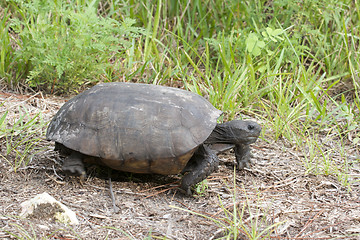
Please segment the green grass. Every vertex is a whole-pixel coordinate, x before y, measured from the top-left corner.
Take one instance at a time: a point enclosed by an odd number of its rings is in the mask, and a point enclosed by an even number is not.
[[[1,18],[0,25],[0,80],[12,88],[16,88],[21,78],[24,77],[24,72],[26,72],[26,66],[21,59],[17,59],[13,45],[16,45],[17,41],[12,36],[10,27],[8,23],[10,20],[11,14],[8,7],[7,9],[0,8],[0,14]]]
[[[62,229],[51,230],[46,230],[42,229],[31,221],[32,220],[22,219],[17,216],[6,216],[6,218],[10,218],[14,221],[9,224],[14,230],[10,231],[6,229],[10,226],[1,228],[0,231],[7,233],[12,239],[27,240],[46,240],[51,239],[58,238],[58,235],[62,236],[65,234],[72,237],[72,239],[77,239],[81,240],[82,239],[76,231],[70,226],[66,226]]]
[[[229,188],[232,195],[232,201],[230,207],[225,205],[219,195],[219,206],[221,210],[221,215],[214,215],[205,213],[201,213],[171,205],[173,208],[188,212],[206,219],[219,227],[222,236],[219,236],[215,239],[247,239],[251,240],[264,239],[268,239],[272,237],[274,232],[283,222],[275,223],[270,223],[268,219],[270,218],[267,210],[262,208],[261,199],[256,199],[256,207],[254,207],[253,200],[248,199],[245,189],[242,189],[246,199],[241,205],[237,198],[237,189],[238,187],[236,183],[236,170],[234,169],[233,187]]]
[[[31,232],[30,232],[26,230],[21,226],[17,224],[10,224],[13,226],[18,230],[18,233],[11,232],[6,230],[3,231],[6,232],[14,238],[16,239],[33,240],[37,239],[37,237],[34,229],[32,225],[31,226]]]
[[[8,116],[8,111],[6,111],[0,115],[0,139],[5,150],[0,153],[0,159],[3,159],[12,169],[15,173],[20,167],[26,167],[36,154],[43,150],[41,143],[43,140],[42,136],[46,125],[46,122],[42,119],[41,112],[34,115],[28,113],[26,109],[19,107],[19,115],[17,119],[10,119]]]

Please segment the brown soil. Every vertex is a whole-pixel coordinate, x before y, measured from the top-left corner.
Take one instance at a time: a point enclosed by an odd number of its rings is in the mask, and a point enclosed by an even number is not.
[[[259,140],[253,145],[254,163],[251,169],[236,170],[234,177],[233,165],[234,157],[230,152],[220,156],[221,162],[219,169],[208,178],[208,189],[194,197],[186,197],[177,189],[180,176],[170,176],[112,173],[113,187],[119,212],[114,214],[108,186],[106,169],[92,167],[88,169],[88,178],[82,183],[77,177],[66,177],[61,171],[61,158],[53,150],[53,143],[41,141],[42,150],[34,155],[29,164],[15,171],[9,163],[14,161],[15,157],[14,153],[6,155],[6,136],[0,136],[0,238],[12,239],[16,236],[31,239],[47,238],[52,239],[142,239],[146,238],[191,239],[216,239],[227,235],[226,228],[239,228],[239,239],[251,239],[268,227],[272,227],[262,235],[264,239],[331,239],[335,238],[352,239],[360,239],[360,191],[359,182],[360,170],[358,158],[359,150],[350,145],[344,147],[345,153],[337,154],[336,143],[328,144],[334,154],[332,161],[340,164],[347,159],[349,169],[349,186],[345,187],[341,184],[335,175],[317,175],[307,174],[304,165],[305,159],[302,152],[289,147],[288,143]],[[24,219],[20,217],[21,203],[43,192],[48,193],[77,213],[80,224],[75,226],[69,226],[46,219]],[[28,110],[31,117],[41,110],[44,118],[48,121],[65,101],[61,99],[0,93],[0,101],[5,103],[0,108],[0,118],[8,110],[8,119],[19,119],[19,106]],[[234,208],[238,209],[236,223],[233,216]]]

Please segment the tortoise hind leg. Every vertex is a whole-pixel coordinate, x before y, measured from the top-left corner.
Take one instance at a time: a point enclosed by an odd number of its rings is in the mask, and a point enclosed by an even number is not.
[[[67,173],[65,174],[76,176],[80,176],[80,178],[84,179],[86,175],[86,173],[83,161],[82,162],[83,156],[84,155],[76,151],[71,151],[70,155],[65,158],[63,163],[62,170]]]
[[[191,195],[191,187],[196,184],[207,178],[211,173],[217,170],[219,164],[219,160],[217,156],[208,146],[204,145],[200,145],[198,149],[188,163],[182,173],[186,173],[182,179],[181,184],[181,188],[189,195]]]

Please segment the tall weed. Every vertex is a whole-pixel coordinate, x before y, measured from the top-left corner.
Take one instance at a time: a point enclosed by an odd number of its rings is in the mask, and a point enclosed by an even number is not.
[[[36,0],[25,2],[13,2],[20,17],[12,19],[12,28],[18,33],[21,40],[21,51],[16,52],[17,58],[31,65],[30,72],[27,78],[27,82],[30,86],[50,92],[67,92],[76,89],[82,85],[90,84],[98,82],[110,67],[120,67],[121,58],[131,45],[131,40],[137,37],[141,29],[133,26],[136,21],[126,18],[121,23],[108,17],[107,19],[96,15],[97,1],[93,1],[83,5],[78,5],[72,2],[56,1],[44,1]]]

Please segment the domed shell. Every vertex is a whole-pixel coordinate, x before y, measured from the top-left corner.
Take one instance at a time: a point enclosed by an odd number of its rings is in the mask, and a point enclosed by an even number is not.
[[[112,168],[124,171],[143,173],[175,174],[182,170],[199,145],[205,141],[215,127],[217,118],[221,115],[221,111],[215,108],[204,98],[194,93],[176,88],[145,84],[123,83],[107,83],[99,84],[73,98],[64,104],[49,124],[46,135],[47,139],[60,143],[69,148],[90,156],[99,157],[102,163]]]

